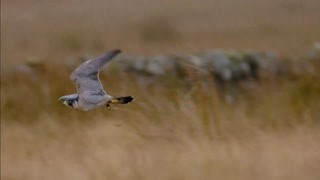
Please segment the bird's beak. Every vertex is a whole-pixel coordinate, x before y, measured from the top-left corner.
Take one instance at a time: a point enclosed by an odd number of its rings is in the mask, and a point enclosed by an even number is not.
[[[68,106],[66,99],[63,103],[63,105]]]

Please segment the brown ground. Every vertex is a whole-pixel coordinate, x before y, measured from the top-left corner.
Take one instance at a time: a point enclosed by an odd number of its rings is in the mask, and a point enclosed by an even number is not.
[[[2,53],[2,60],[5,65],[23,61],[31,57],[47,60],[62,61],[67,57],[72,55],[79,56],[85,54],[99,53],[108,49],[118,47],[130,54],[157,54],[183,52],[190,53],[212,48],[227,48],[261,50],[273,50],[284,55],[296,56],[298,53],[302,53],[315,42],[320,40],[320,31],[319,14],[320,4],[318,0],[310,0],[306,1],[300,0],[265,0],[261,1],[249,0],[229,0],[221,2],[205,0],[199,1],[186,0],[158,1],[160,2],[142,0],[128,1],[106,0],[86,1],[33,1],[23,2],[12,0],[4,0],[1,7]],[[149,37],[150,32],[154,38]]]

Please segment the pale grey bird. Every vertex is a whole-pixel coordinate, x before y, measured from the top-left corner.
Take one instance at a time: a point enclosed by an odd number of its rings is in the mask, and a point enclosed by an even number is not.
[[[121,50],[113,50],[103,55],[87,61],[82,64],[71,74],[70,78],[77,87],[77,94],[72,94],[63,96],[58,99],[65,105],[72,108],[85,111],[95,109],[100,107],[105,106],[109,109],[111,108],[111,104],[126,104],[134,100],[133,96],[114,97],[109,95],[105,92],[101,83],[99,79],[99,71],[102,66],[109,61],[115,56],[121,52]]]

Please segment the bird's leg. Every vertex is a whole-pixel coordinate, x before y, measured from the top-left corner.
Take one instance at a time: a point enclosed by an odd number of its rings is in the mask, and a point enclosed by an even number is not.
[[[106,106],[108,110],[111,110],[111,106],[108,102],[106,105]]]

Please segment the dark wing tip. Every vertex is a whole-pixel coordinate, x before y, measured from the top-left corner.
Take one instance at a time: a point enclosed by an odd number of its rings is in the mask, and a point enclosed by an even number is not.
[[[96,58],[97,59],[102,59],[100,58],[110,60],[115,56],[122,52],[120,49],[115,49],[107,52],[103,55]]]
[[[110,53],[114,55],[116,55],[122,52],[121,49],[115,49],[107,53]]]

